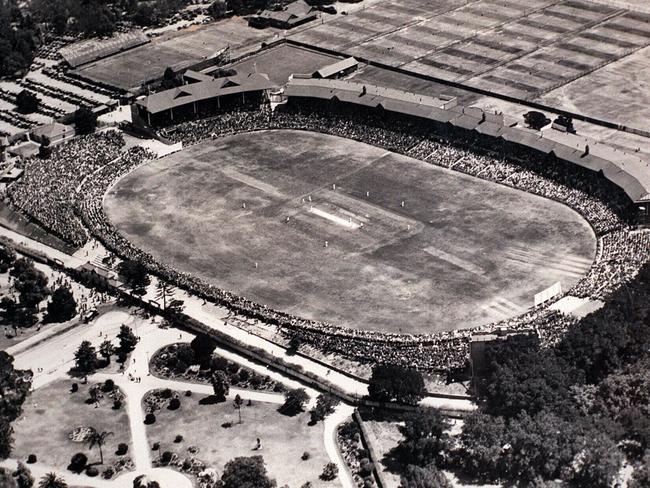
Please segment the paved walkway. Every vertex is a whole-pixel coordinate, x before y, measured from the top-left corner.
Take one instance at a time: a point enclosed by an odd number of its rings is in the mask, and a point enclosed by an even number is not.
[[[164,379],[149,374],[148,365],[150,358],[158,349],[172,343],[189,342],[194,336],[190,333],[170,328],[160,328],[155,319],[147,320],[128,314],[122,308],[102,314],[94,323],[75,328],[18,353],[15,358],[16,367],[23,368],[31,367],[35,372],[33,387],[38,388],[58,379],[68,377],[67,373],[74,362],[74,353],[82,340],[88,340],[96,346],[107,338],[117,343],[116,337],[122,323],[130,326],[141,339],[129,359],[129,363],[123,373],[97,373],[88,377],[89,382],[102,382],[110,378],[125,394],[133,447],[132,451],[135,471],[122,474],[112,480],[77,475],[37,463],[29,466],[37,479],[52,471],[62,476],[69,484],[99,488],[130,486],[137,475],[143,474],[160,482],[163,488],[188,488],[192,486],[191,481],[184,475],[170,468],[153,468],[141,404],[143,396],[150,390],[167,388],[203,394],[213,394],[211,385]],[[327,454],[339,467],[340,477],[343,488],[351,488],[355,486],[339,452],[334,435],[338,424],[348,419],[354,409],[348,405],[339,405],[336,413],[326,420],[324,443]],[[234,353],[217,348],[218,354],[293,388],[304,387],[301,384],[263,366],[252,362]],[[245,400],[281,404],[285,401],[282,394],[231,388],[227,399],[232,399],[238,394]],[[313,389],[305,388],[310,397],[308,409],[314,404],[318,393]],[[8,460],[2,465],[11,468],[15,467],[15,460]],[[130,378],[141,378],[138,383]]]

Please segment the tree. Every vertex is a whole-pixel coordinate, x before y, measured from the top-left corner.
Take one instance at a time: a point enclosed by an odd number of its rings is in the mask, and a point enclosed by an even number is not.
[[[5,351],[0,351],[0,418],[5,419],[9,422],[13,421],[21,414],[24,401],[30,390],[33,374],[30,370],[16,370],[13,365],[14,358]]]
[[[217,344],[213,338],[205,334],[199,334],[191,341],[190,346],[194,353],[195,361],[203,366],[208,365],[212,359],[212,355],[216,348]]]
[[[450,484],[445,475],[438,470],[435,465],[430,465],[423,467],[412,465],[408,465],[401,477],[401,488],[451,488],[452,485]]]
[[[32,376],[31,370],[16,370],[13,365],[13,357],[4,351],[0,351],[0,459],[5,459],[10,456],[13,440],[12,438],[13,430],[10,423],[20,416],[22,410],[22,406],[31,388]]]
[[[424,396],[426,392],[423,379],[421,373],[416,370],[396,365],[385,364],[383,365],[377,365],[373,367],[368,389],[370,399],[381,402],[390,402],[395,401],[413,405],[418,403]]]
[[[67,484],[61,477],[57,476],[55,472],[50,472],[45,475],[40,481],[38,487],[41,488],[68,488]]]
[[[20,293],[19,300],[21,306],[34,310],[40,302],[46,298],[50,291],[48,287],[48,280],[44,273],[35,268],[31,260],[19,259],[15,263],[10,275],[15,277],[14,288]]]
[[[167,310],[167,298],[172,297],[175,292],[175,288],[168,283],[159,279],[156,285],[156,297],[158,300],[162,300],[163,306],[163,312]]]
[[[69,288],[61,286],[55,290],[47,307],[47,314],[45,320],[47,322],[64,322],[71,319],[75,316],[77,308],[77,304],[73,294]]]
[[[403,439],[396,450],[397,459],[405,465],[411,464],[423,467],[441,461],[441,455],[448,443],[448,436],[445,431],[451,426],[448,421],[437,409],[425,408],[409,414],[405,418],[405,424],[402,429]]]
[[[628,484],[628,488],[647,488],[650,484],[650,452],[647,452],[642,461],[640,466],[635,470],[631,479]]]
[[[225,17],[227,10],[227,6],[226,1],[222,0],[217,0],[212,2],[208,8],[208,12],[210,16],[212,16],[215,20],[220,18]]]
[[[6,273],[11,267],[14,263],[16,259],[16,253],[13,247],[6,245],[0,245],[0,273]]]
[[[241,408],[243,404],[243,400],[239,394],[236,394],[233,404],[235,409],[237,409],[239,418],[239,422],[237,423],[241,424],[242,423],[241,412]]]
[[[311,409],[310,414],[312,423],[317,423],[317,422],[325,419],[329,415],[334,412],[336,405],[338,405],[339,401],[336,397],[328,394],[322,393],[317,398],[316,405]]]
[[[222,371],[213,371],[211,374],[211,381],[215,397],[219,400],[224,400],[229,393],[230,383],[228,378],[226,374]]]
[[[39,157],[44,160],[46,160],[50,158],[52,153],[52,149],[51,147],[49,138],[45,136],[42,136],[41,143],[39,147]]]
[[[145,295],[147,286],[150,284],[150,278],[145,266],[138,261],[130,260],[124,260],[117,267],[119,274],[126,284],[131,289],[134,294],[141,295]]]
[[[78,373],[84,377],[95,372],[98,363],[98,359],[96,351],[89,341],[83,341],[75,353],[75,366]]]
[[[17,469],[14,471],[13,476],[16,482],[17,488],[32,488],[34,484],[34,478],[31,473],[29,469],[25,464],[19,461],[17,465]]]
[[[0,418],[0,459],[5,459],[10,456],[13,445],[13,429],[11,426],[10,422],[5,419]]]
[[[4,468],[0,468],[0,488],[19,488],[16,481],[9,470]]]
[[[90,134],[94,132],[97,126],[97,115],[88,108],[86,107],[81,107],[76,110],[74,119],[76,132],[81,135]]]
[[[91,449],[96,445],[98,447],[100,455],[100,464],[103,464],[103,455],[102,446],[105,444],[108,437],[115,434],[113,432],[105,431],[97,431],[96,429],[92,428],[89,436],[88,436],[86,441]]]
[[[100,344],[99,348],[99,352],[101,356],[105,359],[108,364],[110,364],[110,360],[112,355],[115,351],[115,347],[111,341],[107,339]]]
[[[222,488],[275,488],[276,482],[268,477],[262,456],[257,456],[248,457],[238,457],[226,463],[221,479],[222,484]]]
[[[23,113],[32,113],[36,111],[40,103],[40,99],[32,92],[24,88],[16,97],[16,105],[19,111]]]
[[[16,332],[17,325],[18,311],[18,305],[14,299],[6,296],[0,299],[0,316],[2,320],[3,325],[11,326],[14,328],[14,332]]]
[[[535,111],[531,111],[524,114],[524,120],[528,127],[535,130],[539,130],[545,126],[550,123],[550,119],[547,118],[546,115],[541,112]]]
[[[137,344],[138,339],[133,332],[131,328],[124,324],[121,324],[120,331],[117,336],[120,342],[119,347],[120,353],[124,356],[133,350]]]
[[[304,406],[310,398],[304,388],[297,388],[288,391],[284,393],[285,399],[285,403],[278,409],[283,413],[289,415],[294,415],[303,410]]]
[[[532,415],[546,408],[552,409],[561,408],[570,409],[570,395],[569,390],[572,385],[581,382],[580,372],[573,368],[560,358],[545,350],[539,351],[525,351],[521,353],[515,350],[509,350],[505,357],[497,359],[503,363],[493,363],[492,372],[488,378],[485,397],[487,409],[491,413],[508,417],[514,416],[523,410]]]

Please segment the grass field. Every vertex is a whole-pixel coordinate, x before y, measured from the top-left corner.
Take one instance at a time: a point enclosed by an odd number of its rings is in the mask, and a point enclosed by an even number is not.
[[[161,76],[167,66],[178,70],[200,62],[212,56],[221,49],[230,46],[233,57],[244,47],[274,36],[276,31],[272,29],[261,30],[247,27],[245,19],[234,17],[208,25],[190,29],[155,39],[150,43],[109,57],[83,66],[74,72],[85,78],[127,90],[140,85],[145,81]]]
[[[166,451],[175,452],[181,460],[189,456],[188,447],[198,445],[199,451],[195,456],[221,474],[227,461],[239,456],[263,455],[270,478],[276,479],[278,486],[288,485],[292,487],[299,487],[309,481],[314,488],[337,487],[336,483],[319,481],[319,476],[329,459],[325,451],[323,424],[308,425],[309,415],[304,413],[291,417],[276,412],[279,405],[254,401],[249,407],[246,401],[241,410],[242,424],[238,424],[238,415],[231,401],[214,404],[200,402],[205,396],[196,395],[183,400],[180,409],[173,411],[164,408],[156,412],[156,423],[147,426],[147,437],[151,443],[160,442],[160,450],[151,452],[154,459]],[[262,450],[253,450],[258,437],[261,441]],[[308,460],[302,461],[301,456],[305,451],[311,455]],[[179,433],[184,439],[178,443],[173,440]],[[234,423],[229,429],[221,426],[226,422]]]
[[[112,400],[106,396],[99,401],[99,408],[95,409],[92,404],[86,404],[85,400],[89,398],[88,391],[90,383],[86,385],[79,383],[79,390],[75,393],[70,393],[71,380],[58,380],[31,393],[23,407],[23,415],[13,424],[15,441],[11,456],[24,461],[30,453],[36,454],[38,463],[65,471],[74,453],[81,452],[87,455],[89,464],[96,464],[100,472],[105,468],[124,456],[117,456],[115,452],[119,443],[129,444],[129,451],[126,456],[130,456],[131,446],[130,429],[125,405],[119,410],[112,410]],[[103,448],[104,458],[104,466],[99,466],[99,454],[96,447],[89,451],[86,444],[71,441],[67,435],[78,426],[93,427],[97,430],[115,432],[107,440]]]
[[[595,251],[595,239],[586,222],[563,205],[519,191],[460,174],[347,139],[299,131],[265,131],[201,143],[135,170],[108,193],[105,203],[108,216],[132,242],[166,262],[261,303],[302,316],[356,328],[408,332],[433,332],[477,325],[517,315],[533,304],[533,295],[559,280],[566,290],[588,269]]]

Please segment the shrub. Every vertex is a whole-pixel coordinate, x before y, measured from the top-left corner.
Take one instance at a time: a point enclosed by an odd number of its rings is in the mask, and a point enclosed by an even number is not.
[[[115,473],[115,471],[113,467],[112,466],[108,466],[102,473],[102,477],[105,479],[111,479]]]
[[[121,399],[117,398],[115,400],[114,398],[112,409],[117,410],[119,410],[121,407],[123,403]]]
[[[191,397],[192,396],[192,392],[191,390],[187,390],[185,393],[186,398],[187,397]]]
[[[152,413],[147,413],[145,417],[144,423],[147,425],[151,425],[151,424],[155,423],[156,419],[155,415]]]
[[[221,424],[222,429],[223,428],[229,428],[233,426],[232,422],[228,421]]]
[[[152,450],[156,451],[157,450],[160,448],[160,443],[158,442],[154,442],[152,446]]]
[[[128,450],[128,445],[125,443],[119,443],[116,452],[116,454],[121,456],[126,454]]]
[[[98,469],[92,466],[91,466],[86,469],[86,475],[91,476],[89,477],[94,477],[98,476],[99,472]]]
[[[260,377],[256,375],[254,375],[250,378],[249,382],[250,386],[254,388],[259,388],[262,383],[262,381]]]
[[[101,388],[103,392],[109,392],[113,391],[115,387],[114,382],[112,379],[107,379],[102,386],[102,388]]]
[[[37,462],[37,456],[34,454],[29,454],[27,458],[27,462],[28,464],[32,464]]]
[[[88,460],[86,455],[82,453],[77,453],[72,456],[70,464],[68,467],[69,470],[78,473],[82,472],[86,466]]]
[[[365,478],[366,477],[372,473],[373,467],[373,463],[367,458],[363,458],[360,462],[359,472],[361,476]]]
[[[169,451],[164,451],[161,457],[161,462],[164,464],[168,464],[171,462],[173,454]]]
[[[229,361],[225,358],[220,356],[213,356],[211,360],[211,364],[210,364],[212,369],[215,370],[227,371],[229,365]]]
[[[175,397],[170,400],[168,408],[170,410],[175,410],[179,408],[180,408],[181,403],[179,398],[177,397]]]
[[[71,387],[70,392],[73,393],[77,392],[79,388],[78,384],[75,382],[76,383],[72,383]]]
[[[335,479],[338,475],[338,467],[334,463],[330,462],[324,466],[323,471],[320,476],[321,479],[325,481],[331,481]]]
[[[165,399],[168,399],[172,397],[172,390],[168,388],[162,390],[160,396]]]
[[[240,382],[245,383],[251,379],[251,375],[249,371],[244,368],[240,369],[240,370],[238,374],[239,380]]]
[[[174,441],[175,443],[179,443],[183,441],[183,436],[179,434],[178,433],[175,437]]]
[[[311,458],[309,452],[305,451],[302,455],[301,458],[304,462],[305,461]]]

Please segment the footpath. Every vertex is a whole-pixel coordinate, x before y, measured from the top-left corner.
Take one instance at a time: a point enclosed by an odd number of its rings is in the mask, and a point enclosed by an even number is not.
[[[344,393],[359,398],[368,394],[368,387],[366,383],[346,375],[333,368],[302,355],[288,355],[286,349],[270,341],[228,323],[224,319],[228,314],[227,309],[215,306],[182,290],[176,290],[174,297],[184,302],[184,314],[209,328],[226,335],[238,342],[263,350],[270,355],[281,359],[283,363],[309,373],[319,378],[324,382],[333,384]],[[107,252],[101,244],[94,242],[88,244],[71,256],[5,228],[0,228],[0,234],[13,240],[52,259],[56,259],[65,267],[75,269],[84,264],[105,256]],[[454,411],[473,411],[477,406],[468,399],[462,399],[428,396],[421,401],[420,405]],[[152,281],[143,300],[156,300],[156,278],[152,276]]]

